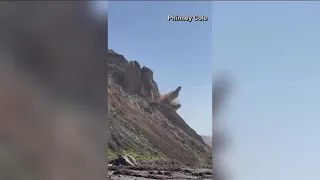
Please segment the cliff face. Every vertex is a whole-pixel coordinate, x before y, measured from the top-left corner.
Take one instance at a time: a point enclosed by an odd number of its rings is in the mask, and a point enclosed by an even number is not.
[[[121,86],[124,91],[131,94],[136,94],[144,98],[148,97],[152,100],[160,100],[160,95],[157,84],[153,78],[153,71],[146,67],[141,68],[139,63],[136,61],[132,61],[128,62],[123,56],[118,54],[111,50],[109,50],[108,53],[109,66],[109,70],[111,70],[109,74],[113,78],[115,83]]]
[[[195,131],[187,125],[185,121],[176,113],[176,109],[180,108],[181,104],[172,104],[173,100],[177,98],[181,89],[181,87],[160,97],[158,86],[153,77],[153,71],[146,67],[141,67],[137,61],[128,61],[121,55],[109,49],[108,54],[109,65],[108,63],[109,72],[108,86],[109,120],[109,149],[114,152],[119,152],[123,150],[135,151],[137,154],[164,157],[171,159],[177,160],[183,163],[198,163],[202,164],[211,162],[211,149]]]

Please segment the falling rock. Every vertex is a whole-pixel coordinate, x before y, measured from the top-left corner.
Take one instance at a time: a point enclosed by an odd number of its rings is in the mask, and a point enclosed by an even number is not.
[[[171,91],[170,93],[165,94],[162,100],[161,101],[162,103],[167,104],[172,104],[173,100],[175,100],[179,95],[180,89],[181,91],[181,86],[179,86],[175,91]]]

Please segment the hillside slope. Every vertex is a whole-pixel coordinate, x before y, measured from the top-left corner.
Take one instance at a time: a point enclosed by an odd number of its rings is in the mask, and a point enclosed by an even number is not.
[[[153,78],[153,73],[149,68],[145,67],[140,68],[139,62],[133,61],[128,61],[121,55],[109,49],[108,54],[109,65],[108,63],[108,85],[109,137],[109,154],[121,152],[129,152],[134,153],[140,157],[161,158],[165,158],[178,161],[182,163],[203,164],[211,163],[211,149],[195,131],[187,125],[187,123],[176,113],[176,109],[182,105],[172,105],[163,102],[160,98],[160,94],[157,84]],[[177,97],[181,87],[176,90],[166,94],[167,100],[171,100]]]
[[[212,137],[211,136],[207,136],[203,135],[201,136],[205,143],[208,144],[211,148],[212,146]]]

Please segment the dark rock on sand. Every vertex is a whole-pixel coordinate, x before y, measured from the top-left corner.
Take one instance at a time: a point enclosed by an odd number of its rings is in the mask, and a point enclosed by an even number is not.
[[[134,157],[130,155],[124,154],[126,155],[119,155],[118,158],[114,159],[110,161],[109,160],[109,165],[107,166],[122,166],[120,165],[127,166],[136,166],[138,165]]]

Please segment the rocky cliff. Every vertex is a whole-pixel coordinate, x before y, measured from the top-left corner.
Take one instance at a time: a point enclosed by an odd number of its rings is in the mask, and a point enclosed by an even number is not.
[[[124,152],[131,152],[141,159],[151,158],[150,159],[162,158],[174,160],[184,163],[191,163],[202,164],[211,163],[211,149],[203,140],[175,111],[182,106],[173,101],[178,97],[181,87],[177,87],[174,91],[161,95],[159,91],[158,86],[153,77],[153,71],[146,67],[141,67],[137,61],[129,61],[123,56],[109,49],[108,54],[108,77],[108,90],[109,132],[109,155],[115,153]]]

